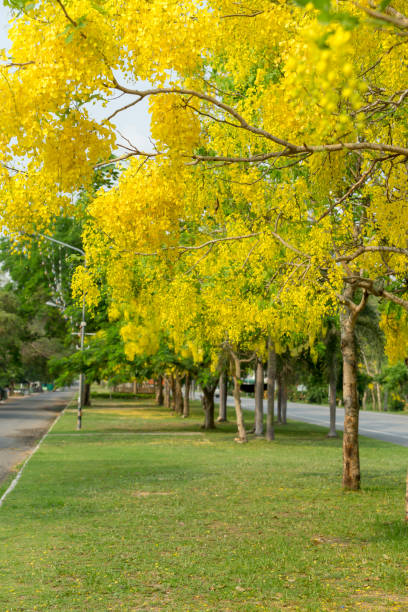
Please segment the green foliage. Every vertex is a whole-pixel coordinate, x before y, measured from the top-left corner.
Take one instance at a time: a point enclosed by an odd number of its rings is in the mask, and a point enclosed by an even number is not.
[[[379,377],[379,380],[390,394],[389,405],[392,410],[403,410],[406,408],[408,401],[408,369],[406,364],[402,362],[399,362],[394,365],[389,365],[384,368],[382,373]]]

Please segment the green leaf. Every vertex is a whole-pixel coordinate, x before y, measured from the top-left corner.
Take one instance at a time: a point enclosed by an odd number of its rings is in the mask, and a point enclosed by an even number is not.
[[[391,0],[382,0],[382,1],[379,6],[379,8],[382,12],[383,11],[388,7],[391,2]]]

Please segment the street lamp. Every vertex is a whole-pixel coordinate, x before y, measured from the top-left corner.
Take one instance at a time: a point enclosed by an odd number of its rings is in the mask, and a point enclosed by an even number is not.
[[[79,380],[77,412],[77,430],[80,430],[82,426],[82,411],[84,403],[85,377],[82,366],[80,371]],[[84,259],[84,266],[86,269],[86,255],[83,250],[67,243],[43,234],[37,234],[37,236],[79,253]],[[85,319],[85,309],[86,305],[85,298],[85,294],[84,292],[82,303],[82,317],[80,325],[80,349],[82,357],[84,353],[84,342],[86,322]]]

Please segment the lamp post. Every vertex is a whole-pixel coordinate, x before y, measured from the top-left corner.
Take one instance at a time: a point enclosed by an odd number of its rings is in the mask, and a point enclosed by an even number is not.
[[[78,399],[77,410],[77,429],[80,430],[82,426],[82,409],[84,404],[85,376],[81,366],[81,371],[79,377]],[[86,269],[86,256],[83,250],[67,243],[43,234],[36,234],[42,238],[79,253],[84,259],[84,266]],[[85,312],[86,306],[85,295],[84,293],[82,303],[82,316],[80,326],[80,349],[82,357],[84,352],[84,342],[86,322],[85,317]]]

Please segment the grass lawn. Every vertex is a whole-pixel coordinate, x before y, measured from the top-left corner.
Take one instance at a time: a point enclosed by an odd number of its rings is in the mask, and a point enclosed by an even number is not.
[[[322,427],[292,423],[278,429],[275,443],[253,438],[246,446],[233,443],[234,425],[221,423],[215,432],[201,433],[201,411],[196,405],[192,418],[184,420],[154,407],[150,400],[131,401],[99,399],[84,414],[84,431],[75,433],[75,410],[67,410],[27,466],[19,483],[0,510],[0,610],[91,610],[247,611],[258,610],[407,610],[408,530],[403,518],[407,448],[361,438],[362,492],[345,494],[341,489],[341,440],[328,440]]]

